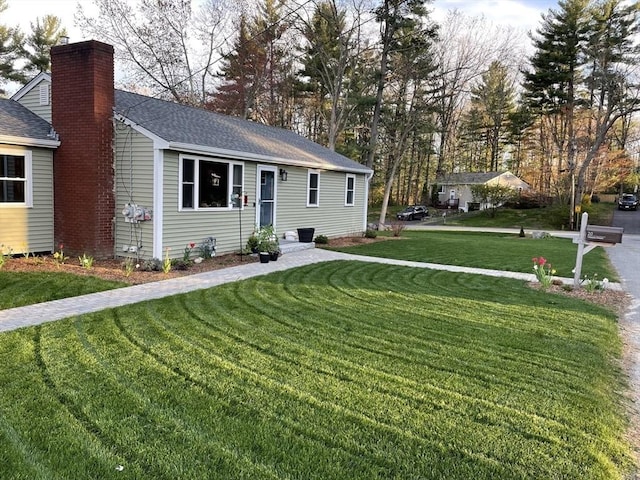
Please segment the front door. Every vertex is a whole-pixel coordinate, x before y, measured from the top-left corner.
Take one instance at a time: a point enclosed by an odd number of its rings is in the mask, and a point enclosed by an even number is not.
[[[275,225],[276,191],[276,168],[268,166],[258,166],[257,171],[257,185],[258,199],[257,203],[256,222],[259,227],[270,225]]]

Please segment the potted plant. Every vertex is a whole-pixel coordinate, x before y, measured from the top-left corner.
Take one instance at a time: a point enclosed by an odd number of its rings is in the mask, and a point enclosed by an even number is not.
[[[258,243],[257,247],[260,255],[260,261],[264,263],[269,260],[264,261],[263,256],[273,260],[277,260],[280,249],[279,248],[279,241],[272,225],[266,225],[257,230],[256,235],[258,239]]]

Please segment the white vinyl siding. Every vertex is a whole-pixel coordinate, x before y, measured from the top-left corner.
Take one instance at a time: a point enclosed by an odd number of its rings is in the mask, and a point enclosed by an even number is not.
[[[0,243],[11,248],[14,253],[37,252],[51,252],[54,244],[53,191],[53,151],[48,149],[12,147],[0,145],[0,154],[22,155],[29,159],[28,163],[30,169],[28,182],[31,195],[28,204],[0,204]]]
[[[132,204],[149,209],[153,209],[153,144],[151,140],[121,123],[117,123],[115,139],[116,167],[116,175],[115,242],[114,251],[116,255],[123,256],[136,255],[131,253],[123,251],[123,246],[133,246],[140,247],[138,254],[144,258],[151,258],[153,254],[153,223],[155,219],[153,214],[151,220],[135,223],[126,222],[121,212],[126,204]]]
[[[276,232],[280,237],[287,231],[294,231],[298,228],[315,227],[315,235],[321,234],[330,237],[353,235],[361,234],[365,229],[364,223],[366,204],[365,195],[358,192],[366,192],[366,176],[362,174],[354,174],[355,178],[354,186],[356,193],[353,206],[345,207],[345,172],[321,171],[321,202],[317,208],[308,208],[306,198],[308,183],[308,170],[304,168],[299,168],[287,166],[288,178],[286,182],[278,181]]]

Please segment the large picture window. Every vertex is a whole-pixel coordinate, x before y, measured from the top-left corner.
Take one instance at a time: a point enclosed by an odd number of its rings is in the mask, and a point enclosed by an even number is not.
[[[307,206],[319,206],[319,194],[320,180],[320,176],[319,172],[313,171],[308,171],[308,185]]]
[[[244,176],[242,164],[189,156],[181,157],[180,174],[181,183],[180,194],[180,206],[182,210],[196,209],[202,209],[242,207],[243,180]]]
[[[0,153],[0,204],[21,204],[31,206],[30,183],[30,155],[22,155],[4,154]]]

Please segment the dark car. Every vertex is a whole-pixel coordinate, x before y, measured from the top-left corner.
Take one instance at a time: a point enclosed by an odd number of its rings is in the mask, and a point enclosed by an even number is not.
[[[638,200],[636,196],[632,194],[623,194],[618,201],[618,210],[637,210],[638,204]]]
[[[420,220],[429,215],[427,207],[420,205],[413,205],[405,208],[396,215],[397,219],[402,220],[413,220],[420,219]]]

